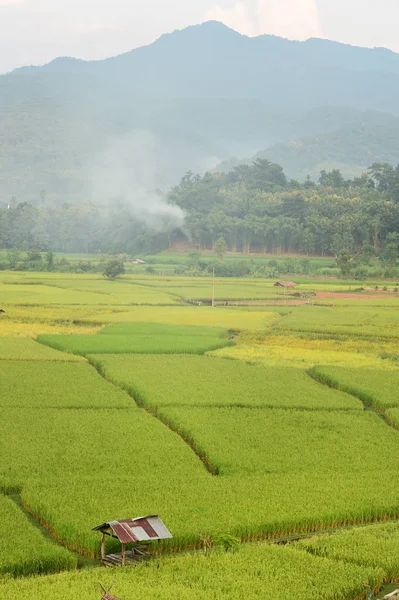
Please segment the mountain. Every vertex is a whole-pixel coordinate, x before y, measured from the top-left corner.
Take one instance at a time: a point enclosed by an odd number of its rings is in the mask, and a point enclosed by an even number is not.
[[[209,22],[164,35],[151,45],[102,61],[86,61],[69,58],[59,58],[42,67],[25,67],[0,77],[0,202],[14,195],[20,200],[59,202],[108,199],[170,186],[187,170],[204,171],[233,156],[251,156],[262,148],[285,167],[291,176],[324,166],[343,164],[348,172],[358,172],[370,158],[384,156],[395,163],[398,155],[397,119],[399,115],[399,55],[388,50],[359,48],[319,39],[297,42],[266,35],[250,39],[216,22]]]
[[[345,177],[349,178],[359,175],[375,162],[399,164],[399,118],[394,116],[381,113],[318,109],[310,112],[292,125],[291,137],[287,140],[272,145],[249,158],[243,159],[232,158],[220,164],[214,169],[225,172],[240,164],[250,164],[258,158],[266,158],[284,166],[285,171],[290,178],[303,181],[308,175],[317,180],[321,170],[340,169]]]

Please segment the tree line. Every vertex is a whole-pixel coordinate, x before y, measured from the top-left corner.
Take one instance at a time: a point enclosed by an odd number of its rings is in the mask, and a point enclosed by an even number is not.
[[[345,251],[350,256],[363,256],[365,260],[377,256],[386,262],[395,262],[399,252],[399,168],[386,163],[375,163],[361,176],[347,180],[338,169],[321,172],[319,180],[315,182],[309,178],[303,183],[287,179],[282,167],[265,159],[257,159],[250,165],[239,165],[228,173],[210,172],[200,175],[189,172],[184,175],[179,184],[172,188],[167,197],[167,202],[180,206],[186,213],[185,226],[181,229],[174,229],[170,222],[156,230],[137,220],[123,200],[100,206],[89,203],[37,206],[15,200],[0,209],[0,248],[11,249],[103,254],[133,253],[154,254],[184,240],[196,251],[213,249],[217,241],[223,239],[227,250],[245,253],[259,252],[275,254],[294,253],[337,257]]]
[[[304,183],[287,179],[281,167],[264,159],[258,159],[251,165],[241,165],[226,173],[207,173],[201,176],[189,172],[182,179],[179,185],[172,189],[169,198],[187,212],[186,224],[189,235],[198,250],[212,249],[216,241],[223,237],[229,250],[246,253],[259,252],[276,254],[294,253],[337,256],[344,250],[352,254],[365,251],[370,254],[381,254],[388,243],[391,257],[399,230],[399,166],[395,168],[391,165],[375,163],[359,177],[347,181],[338,169],[321,172],[319,180],[315,183],[308,178]]]

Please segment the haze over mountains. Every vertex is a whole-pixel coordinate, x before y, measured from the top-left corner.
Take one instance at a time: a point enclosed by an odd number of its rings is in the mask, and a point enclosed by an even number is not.
[[[295,42],[272,36],[246,37],[217,22],[210,22],[162,36],[153,44],[107,60],[89,62],[61,57],[42,67],[25,67],[0,77],[0,202],[4,203],[13,195],[20,201],[63,201],[106,200],[145,190],[164,189],[177,182],[186,170],[203,171],[222,163],[223,167],[258,153],[283,165],[289,177],[302,179],[308,174],[316,178],[322,168],[340,167],[346,176],[356,175],[376,160],[399,163],[399,55],[385,49],[364,49],[317,39]]]

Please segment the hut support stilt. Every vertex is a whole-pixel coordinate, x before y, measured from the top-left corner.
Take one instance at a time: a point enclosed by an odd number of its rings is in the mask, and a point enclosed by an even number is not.
[[[101,559],[104,560],[105,556],[105,533],[102,533],[101,546]]]

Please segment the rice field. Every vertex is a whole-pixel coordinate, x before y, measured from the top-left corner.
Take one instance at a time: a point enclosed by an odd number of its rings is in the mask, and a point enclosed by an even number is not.
[[[360,338],[364,337],[377,339],[391,338],[396,340],[399,336],[399,317],[397,309],[399,298],[394,307],[384,308],[369,306],[364,301],[362,306],[351,307],[333,306],[305,306],[293,307],[292,312],[279,322],[277,328],[284,331],[328,334],[332,335],[345,336],[352,338]]]
[[[330,386],[353,395],[359,398],[366,404],[378,410],[383,411],[392,407],[399,407],[398,385],[399,383],[399,369],[387,371],[380,371],[372,369],[355,369],[318,366],[313,369],[313,373],[317,379]]]
[[[132,407],[133,403],[130,397],[120,389],[100,378],[94,369],[84,361],[77,363],[76,362],[19,360],[2,360],[0,364],[0,378],[1,384],[0,407],[9,409],[24,408],[32,408],[39,409],[56,408],[63,409],[74,408],[79,409],[128,408]]]
[[[399,408],[395,408],[387,410],[386,415],[389,420],[393,425],[395,427],[399,430]]]
[[[0,360],[45,361],[78,362],[83,361],[80,357],[68,354],[58,351],[46,346],[42,345],[30,338],[16,337],[0,337]]]
[[[93,407],[85,405],[85,397],[81,395],[81,405],[70,408],[42,408],[38,410],[37,406],[22,408],[0,407],[0,448],[2,459],[0,466],[0,487],[3,491],[23,489],[31,480],[50,481],[68,480],[78,478],[102,477],[111,487],[114,477],[131,475],[133,488],[136,469],[148,470],[152,477],[162,477],[169,469],[174,474],[189,472],[194,478],[196,472],[203,473],[204,466],[186,443],[159,421],[134,405],[128,408],[95,408],[101,403],[96,398],[92,399]],[[123,404],[123,397],[110,389],[109,400]]]
[[[379,524],[348,530],[333,534],[320,536],[299,542],[294,546],[299,549],[307,551],[313,555],[384,570],[384,581],[391,582],[399,581],[399,564],[398,560],[399,550],[399,522]]]
[[[160,411],[161,416],[186,438],[191,440],[193,445],[217,471],[219,475],[229,475],[243,473],[290,473],[305,472],[309,474],[336,472],[342,474],[366,470],[375,471],[389,465],[395,473],[399,468],[399,433],[388,426],[373,413],[362,411],[303,411],[268,409],[189,407],[165,406]]]
[[[214,476],[207,472],[199,461],[195,462],[181,449],[173,454],[172,448],[166,447],[164,462],[159,459],[159,450],[151,463],[147,458],[142,468],[131,450],[127,452],[117,445],[118,452],[123,452],[119,467],[109,475],[106,470],[112,462],[104,461],[101,471],[97,470],[98,458],[93,470],[84,475],[80,472],[61,476],[59,470],[54,475],[42,472],[25,483],[21,493],[24,503],[34,515],[52,531],[54,537],[68,547],[90,556],[100,556],[100,536],[90,529],[106,520],[158,513],[173,534],[173,539],[161,543],[160,553],[203,547],[203,536],[231,534],[246,542],[288,536],[303,532],[312,533],[342,526],[399,518],[399,504],[396,486],[392,485],[392,470],[389,463],[374,471],[359,468],[357,472],[304,472],[275,474],[241,473],[229,476]],[[148,441],[148,447],[152,449],[154,442]],[[115,549],[115,545],[108,545],[107,550]],[[134,462],[131,467],[128,461],[132,458]],[[169,436],[169,447],[173,440]],[[86,468],[90,461],[85,459]]]
[[[123,354],[127,353],[138,354],[163,354],[168,353],[191,354],[202,354],[208,351],[233,344],[228,338],[228,331],[219,328],[191,327],[191,334],[186,327],[181,327],[162,324],[139,323],[134,326],[124,328],[116,326],[104,329],[105,333],[100,332],[96,335],[44,335],[38,336],[38,341],[57,350],[82,355],[107,353],[112,354]]]
[[[399,325],[396,298],[387,298],[386,307],[372,298],[346,306],[217,306],[183,305],[182,298],[209,298],[209,279],[127,275],[112,283],[93,275],[0,272],[0,305],[7,309],[0,319],[0,506],[17,528],[27,529],[23,551],[11,534],[0,546],[0,571],[12,577],[0,578],[0,594],[10,600],[81,597],[98,598],[98,574],[93,569],[26,579],[23,575],[75,568],[77,559],[67,549],[98,558],[101,537],[90,529],[103,521],[159,513],[175,537],[160,544],[160,558],[135,568],[111,573],[121,597],[169,598],[310,598],[316,600],[366,600],[368,587],[378,590],[382,582],[399,578],[390,559],[396,549],[395,532],[386,522],[376,534],[371,527],[355,527],[360,538],[324,543],[324,536],[285,548],[258,542],[263,540],[399,518],[399,502],[395,477],[399,464],[399,431],[399,411],[396,391]],[[242,300],[248,298],[273,300],[279,295],[270,280],[216,280],[217,297]],[[302,282],[301,291],[348,290],[347,282]],[[225,552],[218,545],[225,536],[234,536],[242,542],[234,552]],[[18,494],[33,520],[10,498],[3,494]],[[383,552],[381,539],[392,540],[392,551]],[[117,551],[119,544],[109,539],[106,551]],[[354,560],[356,545],[366,549]],[[385,420],[366,408],[385,412]],[[36,526],[45,525],[51,539]]]
[[[140,322],[151,323],[161,323],[175,325],[190,325],[227,328],[232,330],[263,329],[278,321],[280,317],[278,312],[271,312],[272,307],[266,307],[260,311],[245,310],[237,310],[233,308],[200,306],[154,307],[145,306],[117,312],[110,314],[103,314],[89,318],[87,322],[93,325],[100,323],[136,323]]]
[[[0,532],[0,588],[1,586],[1,576],[8,575],[16,577],[42,573],[55,573],[67,569],[74,569],[77,565],[77,558],[70,552],[45,537],[30,521],[14,500],[0,494],[0,513],[3,525]],[[8,599],[8,594],[4,592],[3,597]]]
[[[190,600],[207,600],[211,598],[225,600],[257,599],[266,597],[281,600],[293,597],[298,600],[362,600],[368,584],[373,589],[380,585],[383,575],[381,569],[344,563],[318,557],[287,547],[261,545],[241,547],[237,552],[217,552],[190,554],[163,559],[150,564],[143,564],[133,569],[123,569],[110,577],[104,574],[86,570],[79,573],[65,573],[61,575],[27,579],[23,581],[0,580],[0,594],[8,600],[24,600],[34,596],[42,600],[69,600],[75,596],[83,600],[99,600],[98,580],[117,582],[111,593],[116,593],[122,598],[134,598],[138,600],[168,600],[175,598]]]
[[[205,356],[159,355],[154,356],[146,355],[135,356],[123,355],[95,355],[90,357],[107,378],[124,387],[136,399],[152,410],[165,406],[229,407],[300,408],[308,410],[338,410],[363,409],[362,403],[352,396],[334,391],[316,382],[303,371],[286,367],[267,368],[260,366],[252,366],[241,362]],[[152,377],[154,372],[158,374],[157,378]]]

